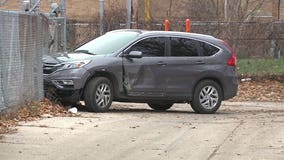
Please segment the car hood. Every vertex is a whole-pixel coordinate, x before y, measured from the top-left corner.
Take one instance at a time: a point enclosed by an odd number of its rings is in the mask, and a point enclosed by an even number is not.
[[[63,53],[61,56],[44,55],[43,56],[43,63],[49,63],[53,64],[58,63],[70,62],[74,61],[90,59],[91,58],[100,56],[99,57],[101,56],[97,55],[93,55],[81,53],[71,53],[67,54],[64,55]]]

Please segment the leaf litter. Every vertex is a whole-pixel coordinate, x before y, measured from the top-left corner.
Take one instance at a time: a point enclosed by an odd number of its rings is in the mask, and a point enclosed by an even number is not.
[[[66,108],[65,108],[61,105],[57,103],[52,102],[47,99],[45,99],[39,102],[32,102],[27,104],[12,111],[8,111],[5,113],[1,113],[0,116],[0,135],[3,134],[8,133],[12,133],[16,131],[15,127],[18,123],[19,122],[23,121],[25,122],[32,121],[45,118],[60,117],[66,117],[77,116],[68,112]]]

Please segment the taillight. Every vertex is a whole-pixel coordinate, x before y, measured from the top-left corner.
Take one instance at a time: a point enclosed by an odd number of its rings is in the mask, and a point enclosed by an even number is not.
[[[229,59],[227,63],[229,66],[236,66],[237,64],[237,60],[236,55],[233,50],[231,46],[227,43],[224,41],[223,40],[224,45],[229,48],[229,49],[231,53],[231,57]]]
[[[229,66],[236,66],[237,61],[236,56],[235,52],[234,54],[233,52],[227,63]]]

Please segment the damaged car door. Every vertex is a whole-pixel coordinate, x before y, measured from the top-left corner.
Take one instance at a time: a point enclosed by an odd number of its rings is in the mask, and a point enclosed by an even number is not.
[[[124,73],[123,77],[124,87],[128,96],[134,96],[155,97],[163,97],[165,94],[165,86],[166,84],[163,77],[164,69],[166,65],[166,59],[165,55],[166,51],[166,37],[150,37],[141,40],[130,47],[124,52],[123,59],[123,65]],[[137,56],[140,52],[142,56]]]

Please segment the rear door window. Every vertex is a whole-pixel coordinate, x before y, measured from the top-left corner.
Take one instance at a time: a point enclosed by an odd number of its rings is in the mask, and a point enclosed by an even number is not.
[[[219,49],[207,43],[196,40],[184,38],[180,38],[175,37],[171,38],[171,56],[178,57],[187,57],[206,56],[211,56],[218,52],[219,50]]]

